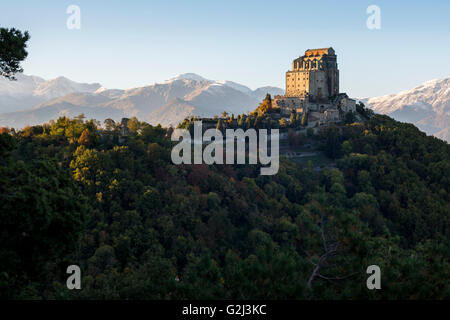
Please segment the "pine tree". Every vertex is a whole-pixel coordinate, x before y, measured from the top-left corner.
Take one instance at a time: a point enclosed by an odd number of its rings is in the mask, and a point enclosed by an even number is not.
[[[295,112],[292,112],[290,116],[289,124],[290,126],[294,126],[295,124]]]
[[[218,119],[217,125],[216,128],[218,130],[222,130],[223,126],[222,121],[222,119]]]
[[[11,80],[15,80],[15,74],[17,73],[24,72],[19,63],[27,57],[28,53],[26,50],[27,44],[26,44],[30,37],[28,32],[23,33],[18,30],[13,28],[9,29],[5,28],[0,28],[0,75],[5,77]]]
[[[307,124],[307,112],[304,112],[302,116],[301,124],[302,126],[306,126]]]

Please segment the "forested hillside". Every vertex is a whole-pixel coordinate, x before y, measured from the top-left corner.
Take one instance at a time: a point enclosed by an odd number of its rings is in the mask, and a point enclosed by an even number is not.
[[[436,138],[427,136],[412,125],[399,123],[386,116],[374,115],[367,122],[329,128],[312,137],[337,164],[320,170],[311,163],[303,165],[282,158],[278,175],[261,176],[257,165],[173,165],[170,159],[171,143],[168,130],[131,119],[128,125],[129,133],[125,137],[113,121],[107,121],[103,130],[95,120],[61,118],[48,125],[28,127],[18,132],[5,132],[0,135],[0,265],[0,294],[2,298],[69,299],[347,299],[450,299],[449,226],[450,200],[450,145]],[[80,265],[82,272],[82,290],[69,291],[66,287],[66,267],[71,264]],[[382,289],[370,291],[366,286],[366,267],[379,264],[382,274]]]

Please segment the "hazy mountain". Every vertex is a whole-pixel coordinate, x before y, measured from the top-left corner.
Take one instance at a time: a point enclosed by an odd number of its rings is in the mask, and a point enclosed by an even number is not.
[[[33,94],[39,96],[43,96],[48,99],[62,96],[70,93],[79,92],[85,92],[90,93],[94,92],[99,89],[101,85],[97,83],[90,84],[84,83],[78,83],[70,80],[64,77],[60,77],[40,83],[38,87],[34,90]]]
[[[448,142],[450,142],[450,127],[448,127],[434,134],[434,136],[435,136],[439,138]]]
[[[176,80],[192,80],[200,82],[201,81],[211,81],[201,76],[194,73],[184,73],[171,78],[170,79],[165,81],[165,83],[170,83]]]
[[[221,81],[209,80],[192,73],[186,73],[153,85],[124,90],[116,89],[107,89],[98,84],[80,84],[62,77],[47,81],[37,77],[23,76],[14,84],[14,88],[6,87],[2,88],[4,80],[0,85],[0,113],[0,126],[21,127],[46,122],[62,115],[73,116],[83,112],[87,118],[95,118],[101,121],[108,117],[118,120],[122,117],[128,117],[135,116],[152,124],[175,125],[190,115],[211,117],[226,111],[237,115],[255,109],[267,93],[276,94],[282,94],[284,90],[274,87],[266,87],[253,90],[243,85],[230,81]],[[9,96],[16,100],[13,108],[8,108],[6,103]],[[23,104],[19,103],[21,97]],[[30,97],[29,101],[23,102]]]
[[[412,89],[395,94],[371,98],[362,100],[366,105],[378,113],[386,114],[400,121],[412,123],[425,132],[430,135],[434,135],[446,141],[450,141],[449,129],[450,127],[450,78],[428,81]]]
[[[214,81],[192,74],[186,74],[189,76],[181,75],[159,84],[127,90],[123,93],[121,97],[106,104],[107,106],[122,110],[129,116],[136,116],[152,124],[173,125],[177,124],[190,115],[209,117],[221,114],[224,110],[230,113],[239,114],[255,109],[267,92],[277,94],[281,89],[270,89],[262,94],[257,90],[253,91],[245,86],[229,81]]]
[[[267,86],[253,90],[244,85],[226,80],[210,80],[193,73],[186,73],[157,84],[124,90],[118,89],[107,89],[96,83],[92,84],[78,83],[63,77],[48,80],[38,77],[19,74],[15,82],[0,77],[0,125],[18,128],[28,125],[43,123],[63,115],[73,117],[83,112],[87,118],[94,118],[101,121],[109,117],[119,121],[121,117],[135,116],[152,124],[175,125],[190,115],[209,117],[225,112],[239,114],[255,109],[267,93],[272,95],[284,94],[284,89]],[[450,78],[439,80],[433,80],[409,90],[394,94],[361,100],[377,113],[387,114],[400,121],[413,123],[428,134],[432,134],[444,140],[450,141]]]
[[[166,127],[171,125],[176,127],[176,123],[174,123],[174,119],[181,119],[179,122],[186,118],[195,113],[196,107],[183,100],[179,98],[176,98],[152,112],[149,116],[149,118],[154,120],[150,123],[156,124],[160,124]]]
[[[102,119],[111,118],[119,121],[124,115],[123,111],[112,108],[102,107],[97,108],[75,105],[66,102],[64,103],[57,103],[36,109],[0,114],[0,126],[5,126],[17,128],[21,128],[27,125],[33,125],[45,123],[52,119],[56,120],[58,117],[63,116],[74,117],[83,113],[87,119]]]
[[[7,79],[3,77],[0,77],[0,96],[14,96],[29,95],[33,93],[35,89],[45,82],[45,79],[35,76],[29,76],[22,74],[16,74],[17,81],[12,81]]]
[[[284,95],[285,91],[286,90],[276,87],[270,86],[267,86],[256,89],[250,94],[259,101],[263,100],[267,93],[271,93],[272,97],[275,95]]]
[[[35,76],[28,76],[23,74],[19,74],[16,81],[12,81],[0,76],[0,113],[28,110],[45,101],[72,93],[77,92],[84,92],[91,93],[100,88],[100,84],[94,84],[78,83],[70,80],[64,77],[59,77],[54,79],[48,80]]]
[[[232,81],[222,80],[218,81],[215,82],[218,84],[220,84],[225,85],[234,89],[242,92],[249,95],[252,95],[253,91],[248,87]]]

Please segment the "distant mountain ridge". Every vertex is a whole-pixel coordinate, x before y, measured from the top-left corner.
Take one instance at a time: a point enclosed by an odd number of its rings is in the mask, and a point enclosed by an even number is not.
[[[244,85],[229,80],[210,80],[194,73],[185,73],[162,82],[146,86],[127,89],[107,89],[96,83],[77,83],[64,77],[48,80],[39,77],[20,74],[14,82],[0,78],[0,126],[21,128],[27,125],[40,124],[64,115],[71,117],[84,113],[87,118],[94,118],[101,121],[108,117],[119,121],[121,117],[137,117],[152,124],[160,124],[164,126],[176,125],[185,118],[192,115],[207,117],[218,115],[224,111],[237,115],[255,109],[267,93],[273,95],[284,94],[284,89],[268,86],[253,90]],[[450,77],[445,79],[428,81],[412,89],[389,95],[364,99],[359,99],[378,113],[386,114],[400,121],[412,123],[428,134],[450,142]]]
[[[414,88],[394,94],[360,100],[367,106],[374,110],[375,112],[388,115],[399,121],[412,123],[420,129],[430,135],[434,135],[446,141],[450,141],[450,78],[439,79],[428,81]]]
[[[107,89],[98,84],[81,84],[62,77],[47,81],[39,77],[20,75],[17,82],[13,83],[0,82],[0,126],[6,126],[20,128],[29,125],[43,123],[63,115],[73,117],[83,112],[87,118],[95,118],[101,121],[109,117],[118,120],[122,117],[128,117],[135,116],[152,124],[162,124],[163,126],[176,125],[190,115],[209,117],[219,114],[224,111],[237,114],[243,113],[255,109],[267,93],[274,94],[283,94],[284,90],[276,87],[264,87],[253,90],[241,84],[230,81],[221,81],[209,80],[193,73],[187,73],[172,78],[161,83],[124,90],[118,89]]]
[[[38,104],[48,100],[76,92],[83,92],[90,93],[94,92],[100,88],[100,84],[96,83],[91,84],[75,82],[64,77],[60,77],[49,80],[45,80],[41,77],[18,74],[17,77],[17,81],[11,81],[0,76],[0,113],[31,109]]]

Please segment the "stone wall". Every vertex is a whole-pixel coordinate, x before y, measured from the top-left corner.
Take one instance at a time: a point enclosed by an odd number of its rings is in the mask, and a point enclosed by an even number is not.
[[[356,112],[356,100],[346,97],[342,99],[341,98],[340,104],[342,111],[346,112],[353,111],[351,112]]]
[[[303,110],[305,106],[305,99],[298,97],[297,97],[275,96],[272,100],[272,106],[280,108],[281,112],[284,114],[289,114],[294,110],[299,113],[303,112]]]

